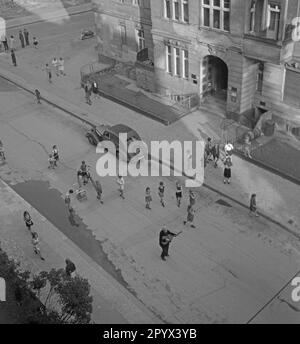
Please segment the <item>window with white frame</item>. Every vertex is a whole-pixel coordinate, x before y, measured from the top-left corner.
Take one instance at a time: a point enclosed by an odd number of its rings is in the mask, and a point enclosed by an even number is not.
[[[230,0],[202,0],[202,24],[203,26],[224,31],[230,31]]]
[[[189,61],[188,50],[183,49],[182,52],[182,62],[183,72],[182,74],[183,78],[188,79],[189,77]]]
[[[166,45],[166,69],[167,73],[173,74],[172,73],[173,69],[172,68],[172,47],[170,45]]]
[[[181,20],[186,23],[190,22],[189,21],[189,9],[188,0],[182,0],[181,3]]]
[[[187,23],[189,22],[189,5],[188,0],[164,0],[164,17],[175,21]]]
[[[144,30],[140,29],[137,29],[137,35],[138,51],[139,51],[143,50],[145,47],[145,37]]]
[[[269,2],[268,6],[267,17],[267,38],[273,39],[277,39],[278,38],[280,19],[280,11],[281,11],[280,7],[281,6],[276,3]]]
[[[187,49],[183,49],[179,47],[170,45],[166,45],[166,72],[174,76],[181,77],[185,79],[189,79],[189,54]]]
[[[173,19],[177,21],[179,21],[180,17],[179,2],[179,0],[173,0]]]
[[[252,0],[251,5],[250,11],[249,24],[249,30],[250,32],[254,32],[255,28],[255,16],[256,4],[256,0]]]
[[[180,66],[181,68],[180,61],[180,49],[178,48],[173,48],[174,50],[174,74],[175,76],[179,76],[181,75],[181,71],[180,68],[181,70]]]
[[[140,0],[132,0],[132,4],[135,6],[139,6],[140,4]]]
[[[164,0],[164,17],[170,19],[171,19],[171,0]]]

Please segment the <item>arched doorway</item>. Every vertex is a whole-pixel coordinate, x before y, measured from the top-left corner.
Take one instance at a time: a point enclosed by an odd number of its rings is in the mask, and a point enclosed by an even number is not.
[[[212,55],[208,55],[203,58],[201,67],[202,71],[201,96],[202,98],[208,96],[206,95],[210,95],[227,100],[228,76],[228,69],[227,65],[223,60],[218,57]]]

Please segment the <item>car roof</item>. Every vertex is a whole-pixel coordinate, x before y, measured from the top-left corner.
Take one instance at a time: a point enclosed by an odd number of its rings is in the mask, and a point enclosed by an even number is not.
[[[127,135],[130,136],[137,136],[135,137],[139,138],[139,136],[136,131],[131,128],[127,126],[122,124],[117,124],[119,125],[115,125],[109,128],[109,132],[110,131],[116,134],[125,133],[129,134]]]

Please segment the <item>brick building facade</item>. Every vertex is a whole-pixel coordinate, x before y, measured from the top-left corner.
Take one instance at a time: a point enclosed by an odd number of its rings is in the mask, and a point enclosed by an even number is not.
[[[217,96],[223,98],[227,113],[240,115],[245,114],[255,117],[268,110],[274,110],[280,116],[292,121],[300,121],[300,101],[298,95],[300,91],[300,76],[297,59],[300,61],[299,43],[294,42],[300,37],[295,26],[295,18],[299,16],[299,0],[138,0],[94,0],[96,4],[96,24],[99,30],[100,42],[100,53],[121,60],[135,61],[140,48],[138,30],[143,29],[144,41],[143,46],[148,48],[150,59],[154,61],[155,90],[160,93],[172,96],[182,96],[196,95],[202,100],[209,95]]]

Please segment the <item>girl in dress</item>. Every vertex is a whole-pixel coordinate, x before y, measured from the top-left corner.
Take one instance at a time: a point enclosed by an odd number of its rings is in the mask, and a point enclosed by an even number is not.
[[[159,184],[158,190],[158,194],[160,198],[160,202],[163,207],[165,207],[164,198],[165,187],[163,182],[161,181]]]
[[[151,194],[151,190],[149,186],[148,188],[147,186],[145,196],[146,208],[150,210],[151,208],[150,209],[150,204],[152,200]]]
[[[230,184],[231,180],[231,168],[233,164],[232,165],[232,160],[230,155],[226,155],[226,157],[224,161],[224,184]]]
[[[176,196],[177,206],[179,207],[181,206],[182,192],[182,187],[179,182],[178,180],[176,183]]]

